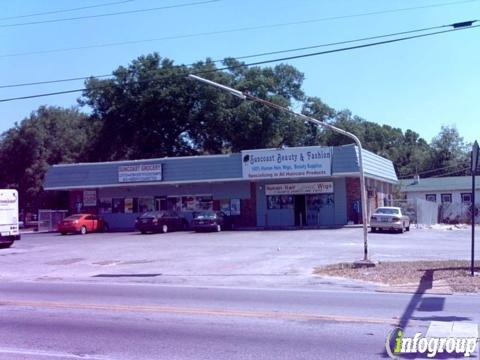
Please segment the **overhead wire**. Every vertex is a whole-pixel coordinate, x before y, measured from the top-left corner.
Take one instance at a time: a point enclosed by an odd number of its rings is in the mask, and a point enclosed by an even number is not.
[[[0,28],[7,28],[30,25],[34,25],[50,23],[54,23],[77,20],[81,20],[85,19],[106,17],[130,14],[136,13],[140,13],[176,8],[180,8],[199,5],[207,4],[222,1],[220,0],[206,0],[202,1],[192,2],[187,3],[163,6],[150,8],[130,10],[121,11],[112,13],[108,13],[91,15],[78,16],[74,17],[47,20],[33,21],[21,23],[5,24],[0,24]]]
[[[317,48],[333,46],[365,41],[408,34],[427,31],[451,26],[453,25],[442,25],[412,30],[373,36],[360,38],[321,44],[309,46],[288,49],[266,52],[233,57],[238,60],[242,60],[252,58],[300,51],[311,50]],[[90,79],[91,78],[101,78],[113,76],[111,73],[109,74],[94,75],[92,76],[76,77],[61,79],[40,81],[23,83],[0,85],[0,89],[5,88],[21,87],[26,86],[40,85],[54,83],[67,82]],[[222,59],[212,60],[212,63],[224,62],[225,57]],[[191,66],[195,64],[189,64],[185,66]]]
[[[459,163],[461,164],[455,164],[438,168],[434,169],[426,170],[426,171],[410,173],[405,175],[402,175],[398,178],[403,179],[407,179],[413,177],[411,176],[419,175],[423,175],[427,174],[441,170],[447,169],[460,166],[465,164]]]
[[[54,10],[48,11],[29,14],[12,16],[4,17],[0,17],[0,21],[17,19],[30,17],[50,15],[55,14],[83,10],[95,8],[104,7],[115,5],[123,4],[135,1],[136,0],[124,0],[112,2],[93,5],[79,7],[66,9]]]
[[[464,172],[468,170],[470,167],[471,166],[466,166],[466,167],[459,169],[458,169],[455,171],[450,172],[442,174],[431,176],[431,178],[433,178],[444,177],[448,175],[452,175],[460,172]]]
[[[400,12],[435,7],[456,5],[464,3],[478,2],[479,0],[463,0],[412,7],[391,9],[378,11],[336,16],[290,22],[277,23],[264,25],[252,26],[221,30],[206,32],[177,35],[173,35],[155,38],[124,41],[64,48],[42,50],[5,54],[0,54],[0,58],[55,53],[89,49],[121,46],[160,41],[173,40],[216,35],[239,32],[276,28],[315,23],[319,22],[336,20],[349,18],[369,16]]]
[[[228,70],[233,70],[237,68],[242,68],[261,65],[278,62],[316,56],[365,48],[382,45],[431,36],[458,31],[477,28],[480,27],[480,25],[473,25],[471,26],[451,29],[427,33],[392,39],[376,42],[341,48],[292,56],[272,59],[248,63],[244,63],[233,66],[229,66],[208,70],[192,72],[192,74],[199,75]],[[4,102],[34,98],[70,93],[86,91],[88,88],[82,88],[80,89],[75,89],[48,93],[38,94],[0,99],[0,102]],[[167,78],[183,77],[187,74],[177,75],[163,76],[156,78],[148,79],[149,82],[156,81]],[[98,87],[110,87],[112,84],[104,84]]]

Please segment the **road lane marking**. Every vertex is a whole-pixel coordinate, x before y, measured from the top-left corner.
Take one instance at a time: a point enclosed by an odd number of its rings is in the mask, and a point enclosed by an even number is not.
[[[29,349],[13,348],[0,348],[0,354],[19,355],[25,355],[38,357],[57,358],[65,359],[88,360],[110,360],[111,358],[106,356],[98,355],[93,355],[83,354],[79,355],[65,352],[47,351]]]
[[[26,307],[56,309],[95,310],[104,311],[127,312],[155,313],[164,314],[208,316],[231,317],[259,318],[293,320],[320,321],[327,321],[353,323],[362,323],[377,324],[398,325],[400,320],[397,318],[383,318],[356,316],[319,314],[309,313],[300,313],[276,311],[253,311],[226,309],[192,308],[162,306],[148,305],[124,305],[102,304],[91,304],[71,303],[44,301],[24,301],[5,300],[0,302],[0,306]]]

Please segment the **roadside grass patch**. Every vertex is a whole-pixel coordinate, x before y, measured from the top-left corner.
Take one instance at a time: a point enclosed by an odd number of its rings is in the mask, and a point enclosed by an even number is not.
[[[440,282],[446,282],[454,292],[480,292],[480,261],[475,262],[475,270],[476,274],[473,278],[470,274],[470,261],[464,260],[446,260],[444,261],[411,261],[381,262],[377,263],[375,267],[365,268],[355,268],[353,263],[340,263],[314,268],[313,274],[317,275],[332,276],[379,283],[390,285],[418,284],[420,286],[427,282],[434,284]]]

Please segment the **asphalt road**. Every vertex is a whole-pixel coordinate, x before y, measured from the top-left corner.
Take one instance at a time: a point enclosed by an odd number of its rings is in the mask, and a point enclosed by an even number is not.
[[[373,292],[323,291],[190,287],[138,284],[108,284],[9,282],[0,284],[0,359],[250,359],[364,359],[385,358],[384,345],[387,333],[398,323],[409,332],[420,331],[424,334],[431,320],[471,322],[480,323],[479,311],[480,300],[479,296],[459,295],[450,296],[377,293]]]
[[[238,231],[215,233],[178,232],[163,234],[141,235],[137,233],[112,233],[62,236],[58,234],[27,234],[11,248],[0,250],[0,281],[35,281],[39,280],[78,281],[142,282],[149,283],[254,287],[301,288],[338,287],[346,290],[358,285],[347,282],[332,281],[312,276],[312,270],[316,266],[340,262],[350,262],[363,258],[363,240],[361,228],[344,228],[333,230],[270,231]],[[409,232],[402,234],[389,233],[369,234],[369,254],[373,260],[388,261],[430,259],[470,259],[470,230],[413,229]],[[480,258],[480,246],[477,246],[477,258]]]

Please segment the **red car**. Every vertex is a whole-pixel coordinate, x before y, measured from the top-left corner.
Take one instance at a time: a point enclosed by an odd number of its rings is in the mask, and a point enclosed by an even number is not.
[[[76,214],[65,218],[60,222],[58,224],[58,231],[63,235],[70,233],[79,233],[83,235],[89,232],[108,231],[108,224],[101,218],[96,215],[90,214]]]

